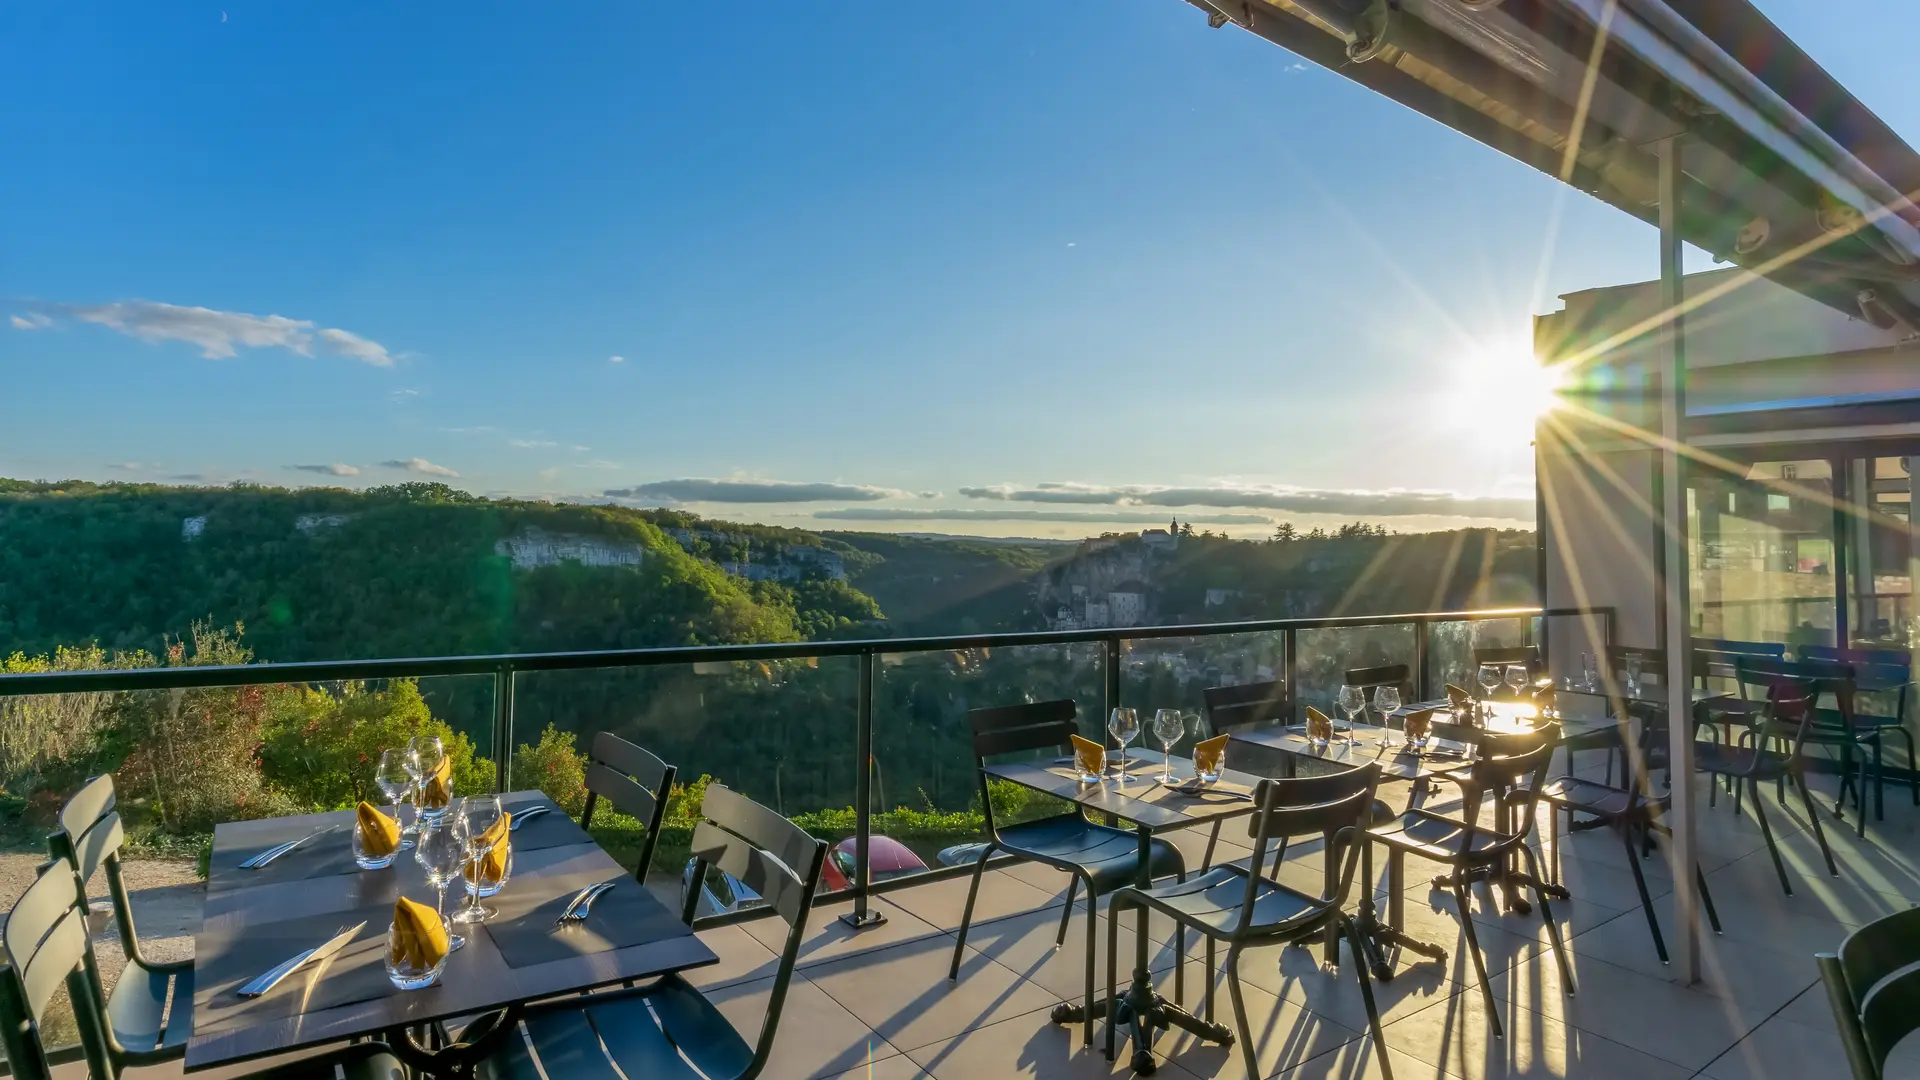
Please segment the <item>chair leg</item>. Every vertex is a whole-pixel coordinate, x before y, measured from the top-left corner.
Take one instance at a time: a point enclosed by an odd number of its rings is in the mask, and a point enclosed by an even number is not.
[[[956,981],[961,964],[971,919],[984,869],[994,845],[990,843],[980,854],[972,875],[966,903],[963,910],[963,917],[958,931],[949,974],[950,981]]]
[[[1711,896],[1704,873],[1696,862],[1695,868],[1696,878],[1704,910],[1709,920],[1712,929],[1717,935],[1723,933]]]
[[[1658,921],[1639,861],[1636,857],[1630,829],[1622,827],[1622,838],[1627,850],[1629,866],[1633,874],[1639,897],[1658,956],[1664,965],[1670,962]]]
[[[1116,1036],[1118,1020],[1118,999],[1116,978],[1118,929],[1121,913],[1118,905],[1112,905],[1109,911],[1109,925],[1107,959],[1108,978],[1107,983],[1107,1016],[1105,1056],[1111,1062],[1116,1055]]]
[[[1216,948],[1215,939],[1207,934],[1205,948],[1205,982],[1203,990],[1203,1018],[1210,1023],[1213,1022],[1216,973]]]
[[[1237,943],[1229,947],[1226,962],[1226,979],[1234,1012],[1237,1037],[1243,1051],[1248,1077],[1259,1077],[1261,1073],[1246,1014],[1237,972],[1237,963],[1239,956],[1239,947]]]
[[[1537,857],[1530,847],[1520,844],[1519,849],[1526,861],[1528,871],[1535,883],[1535,900],[1549,935],[1550,941],[1561,971],[1564,991],[1569,997],[1577,991],[1560,928],[1553,918],[1546,889],[1539,884],[1541,880]]]
[[[1070,884],[1056,938],[1056,947],[1063,947],[1065,938],[1080,882],[1077,875],[1069,874]]]
[[[1370,1033],[1379,1062],[1379,1073],[1383,1080],[1392,1080],[1390,1061],[1364,949],[1358,927],[1352,919],[1343,917],[1340,921],[1344,925],[1358,974],[1365,1008],[1367,1013]]]
[[[1473,960],[1493,1034],[1496,1039],[1504,1039],[1504,1032],[1499,1016],[1498,1004],[1492,992],[1485,963],[1470,914],[1470,898],[1464,874],[1456,874],[1453,889],[1469,953]]]
[[[1755,817],[1760,826],[1764,840],[1771,857],[1784,892],[1788,896],[1793,896],[1793,891],[1768,822],[1758,787],[1758,780],[1748,776],[1746,787],[1750,789],[1753,797],[1753,808]]]
[[[1084,1038],[1085,1044],[1091,1045],[1093,1030],[1092,1012],[1095,1000],[1094,994],[1096,969],[1095,956],[1097,937],[1097,895],[1089,881],[1086,891],[1086,957],[1085,964],[1086,1014]],[[1112,952],[1110,947],[1110,985],[1113,978],[1111,970]],[[1117,928],[1118,920],[1116,915],[1113,922]]]
[[[1798,789],[1804,805],[1808,812],[1811,825],[1824,857],[1830,876],[1839,877],[1838,869],[1832,853],[1825,838],[1824,831],[1818,820],[1817,813],[1804,776],[1800,771],[1794,771],[1792,777],[1794,784]]]
[[[1210,869],[1212,860],[1220,834],[1221,820],[1216,820],[1213,824],[1204,853],[1201,871],[1203,873]]]
[[[1904,728],[1891,729],[1902,738],[1906,744],[1910,788],[1914,805],[1920,807],[1920,768],[1916,767],[1915,741],[1911,733]]]

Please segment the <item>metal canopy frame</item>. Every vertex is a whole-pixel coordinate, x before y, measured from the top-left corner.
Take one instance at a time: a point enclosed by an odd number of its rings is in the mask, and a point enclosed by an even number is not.
[[[1660,627],[1667,663],[1672,802],[1674,907],[1680,974],[1689,983],[1700,975],[1693,793],[1687,519],[1683,464],[1687,423],[1682,246],[1687,242],[1882,329],[1920,330],[1920,157],[1745,0],[1186,0],[1207,13],[1210,26],[1243,28],[1653,224],[1659,229],[1663,313],[1637,331],[1657,335],[1660,425],[1637,435],[1659,455]]]

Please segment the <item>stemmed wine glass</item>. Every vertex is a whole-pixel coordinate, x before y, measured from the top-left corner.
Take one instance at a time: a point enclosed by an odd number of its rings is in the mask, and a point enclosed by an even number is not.
[[[1628,697],[1637,698],[1641,696],[1641,679],[1643,667],[1641,656],[1631,654],[1626,658],[1625,669],[1626,685],[1625,689]]]
[[[437,890],[435,911],[444,920],[444,897],[448,884],[459,875],[467,860],[469,843],[466,819],[460,814],[446,814],[436,820],[422,820],[414,857],[426,872],[428,884]],[[463,947],[466,942],[463,936],[453,933],[449,921],[448,943],[450,952]]]
[[[1505,683],[1515,694],[1517,698],[1525,700],[1525,690],[1531,681],[1529,669],[1523,664],[1514,663],[1508,665],[1505,671]]]
[[[1400,690],[1397,686],[1383,685],[1376,688],[1373,702],[1374,708],[1379,716],[1383,732],[1383,745],[1390,747],[1396,745],[1391,738],[1390,715],[1402,706]]]
[[[1131,741],[1139,735],[1140,729],[1136,710],[1125,707],[1116,707],[1111,712],[1108,727],[1109,733],[1120,748],[1120,773],[1118,783],[1125,784],[1133,781],[1127,772],[1127,747]]]
[[[436,735],[423,735],[412,738],[408,744],[415,760],[414,767],[408,770],[415,780],[414,795],[417,819],[438,819],[446,814],[447,807],[429,809],[423,806],[420,801],[427,782],[436,774],[445,756],[441,739]]]
[[[414,846],[412,835],[417,830],[415,826],[407,823],[401,806],[412,795],[416,781],[417,765],[413,751],[405,748],[383,749],[375,777],[376,786],[393,806],[396,820],[404,825],[398,850],[405,850]]]
[[[1155,715],[1153,729],[1155,737],[1163,744],[1163,769],[1160,779],[1162,783],[1170,784],[1175,782],[1171,762],[1171,748],[1185,735],[1185,717],[1176,709],[1159,709]]]
[[[469,872],[477,883],[481,878],[482,865],[489,855],[494,845],[486,840],[485,835],[502,816],[503,810],[499,796],[492,794],[466,797],[457,816],[463,819],[467,838],[466,847]],[[477,923],[495,914],[494,910],[485,906],[476,890],[469,889],[467,901],[452,919],[457,923]]]
[[[1363,712],[1366,706],[1365,694],[1361,687],[1351,685],[1342,685],[1336,698],[1337,707],[1347,716],[1347,727],[1342,741],[1352,742],[1352,732],[1356,716]]]

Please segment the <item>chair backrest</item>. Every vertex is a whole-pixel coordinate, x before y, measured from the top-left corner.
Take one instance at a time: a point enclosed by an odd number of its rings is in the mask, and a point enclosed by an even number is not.
[[[118,1073],[103,1044],[102,996],[88,936],[84,901],[71,866],[58,859],[42,864],[33,883],[13,906],[0,936],[8,961],[0,971],[0,1037],[12,1075],[23,1080],[51,1080],[53,1066],[41,1036],[51,1002],[61,986],[67,989],[91,1074],[97,1080],[116,1080]]]
[[[1820,723],[1816,705],[1822,694],[1833,693],[1837,704],[1838,726],[1851,736],[1854,720],[1852,670],[1845,665],[1815,662],[1744,658],[1737,665],[1737,675],[1745,695],[1759,689],[1759,699],[1767,702],[1762,722],[1764,733],[1771,737],[1791,739],[1793,756],[1801,755],[1807,738]]]
[[[1703,686],[1708,679],[1736,679],[1738,663],[1743,658],[1774,660],[1785,660],[1785,648],[1784,644],[1694,637],[1692,641],[1694,660],[1694,676]]]
[[[1077,706],[1071,698],[1050,701],[970,710],[968,716],[976,765],[986,765],[987,759],[1009,754],[1045,751],[1066,754],[1072,751],[1071,736],[1076,733]],[[978,770],[981,802],[988,834],[998,835],[984,770]]]
[[[1372,814],[1372,809],[1380,772],[1377,763],[1317,776],[1261,780],[1254,790],[1256,813],[1249,818],[1248,831],[1254,842],[1254,853],[1248,865],[1247,888],[1241,908],[1236,934],[1250,930],[1270,842],[1280,842],[1271,864],[1276,867],[1284,860],[1288,839],[1304,835],[1320,835],[1324,840],[1326,881],[1319,902],[1322,911],[1344,904]]]
[[[1847,988],[1847,981],[1841,960],[1833,954],[1820,952],[1815,958],[1847,1059],[1852,1080],[1880,1080],[1880,1071],[1875,1065],[1862,1028],[1858,1008]]]
[[[641,747],[603,730],[595,735],[590,746],[585,781],[587,796],[580,820],[582,828],[588,828],[599,800],[604,798],[618,810],[641,822],[646,831],[634,873],[636,880],[644,883],[663,822],[668,798],[677,774],[675,768]]]
[[[1462,803],[1460,814],[1466,833],[1460,844],[1461,851],[1473,851],[1472,836],[1477,832],[1486,832],[1499,838],[1486,852],[1505,851],[1522,844],[1536,823],[1534,810],[1560,738],[1560,726],[1556,721],[1522,732],[1481,731],[1476,741],[1475,760],[1468,765],[1461,780]],[[1518,814],[1519,828],[1512,834],[1493,833],[1478,824],[1479,811],[1488,794],[1494,797],[1497,806]]]
[[[1873,986],[1867,993],[1860,1009],[1859,1025],[1862,1037],[1876,1080],[1884,1075],[1885,1064],[1895,1047],[1907,1036],[1920,1028],[1920,961],[1900,969]]]
[[[106,873],[109,893],[124,954],[139,963],[147,963],[140,947],[118,855],[125,838],[123,823],[117,811],[117,794],[111,774],[92,777],[66,801],[59,815],[59,828],[47,836],[49,855],[67,862],[76,874],[83,897],[87,885],[103,867]]]
[[[1911,653],[1895,650],[1839,648],[1829,646],[1807,645],[1796,650],[1803,660],[1843,664],[1853,669],[1857,691],[1865,693],[1896,692],[1898,696],[1893,716],[1904,716],[1909,688],[1913,682]]]
[[[1373,711],[1373,692],[1382,685],[1399,689],[1403,705],[1412,703],[1416,700],[1417,694],[1412,682],[1411,669],[1408,664],[1390,664],[1370,667],[1347,669],[1344,673],[1344,682],[1361,690],[1366,700],[1366,711]]]
[[[779,814],[719,784],[708,784],[702,801],[701,820],[692,834],[691,853],[696,865],[682,913],[685,921],[692,923],[708,867],[720,869],[756,892],[790,926],[769,997],[767,1012],[752,1060],[736,1080],[748,1080],[761,1072],[768,1060],[822,870],[828,846]]]
[[[1203,691],[1208,726],[1215,735],[1277,720],[1291,720],[1292,704],[1285,681],[1276,680],[1228,686],[1209,687]]]
[[[1475,648],[1472,653],[1473,663],[1476,668],[1485,664],[1495,664],[1506,665],[1518,663],[1526,665],[1530,672],[1538,672],[1542,665],[1538,647],[1533,645]]]

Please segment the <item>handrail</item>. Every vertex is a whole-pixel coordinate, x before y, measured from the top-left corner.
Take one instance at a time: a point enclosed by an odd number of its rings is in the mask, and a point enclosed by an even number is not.
[[[341,661],[309,661],[239,665],[155,667],[76,672],[47,672],[0,675],[0,697],[87,692],[150,690],[576,670],[700,663],[838,657],[983,648],[1002,648],[1274,632],[1522,618],[1604,616],[1610,631],[1614,613],[1611,607],[1559,608],[1518,607],[1514,608],[1244,621],[1239,622],[902,638],[696,646]]]

